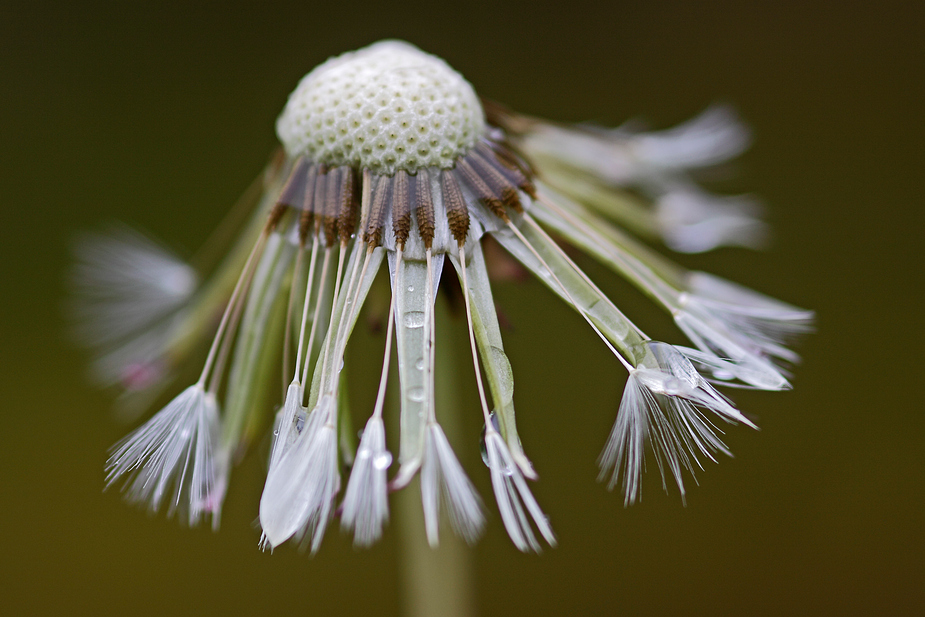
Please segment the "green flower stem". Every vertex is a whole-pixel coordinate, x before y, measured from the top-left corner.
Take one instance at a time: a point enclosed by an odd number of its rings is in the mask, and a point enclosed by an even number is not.
[[[463,617],[475,614],[475,602],[473,588],[472,553],[463,540],[454,534],[448,520],[442,516],[439,548],[432,549],[427,542],[420,493],[419,477],[417,475],[408,487],[393,494],[397,530],[400,541],[400,559],[403,590],[404,614],[414,617]],[[454,352],[450,337],[441,336],[441,324],[446,324],[450,316],[443,301],[437,300],[437,338],[440,343],[435,348],[437,371],[435,377],[437,415],[446,435],[452,443],[460,444],[460,428]],[[395,383],[397,371],[391,371],[389,392],[391,432],[397,435],[400,401],[399,389]],[[474,444],[478,440],[474,435],[471,440]]]

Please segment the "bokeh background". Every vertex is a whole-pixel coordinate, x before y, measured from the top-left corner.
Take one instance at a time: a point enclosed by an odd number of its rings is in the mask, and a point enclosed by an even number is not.
[[[143,228],[189,256],[258,173],[275,145],[273,122],[298,78],[327,57],[387,37],[404,38],[446,59],[486,95],[519,110],[559,120],[616,124],[637,116],[659,129],[691,117],[713,102],[732,102],[754,130],[754,147],[736,164],[736,174],[710,188],[761,195],[777,235],[765,253],[728,249],[680,260],[687,266],[711,271],[818,312],[818,332],[805,340],[792,393],[733,392],[736,400],[762,426],[760,433],[734,427],[727,436],[736,457],[708,467],[682,507],[676,490],[665,496],[653,471],[646,476],[643,502],[630,509],[595,480],[598,455],[616,412],[625,374],[582,321],[536,282],[496,286],[496,297],[514,327],[504,340],[514,366],[521,435],[542,479],[533,488],[558,533],[560,546],[539,556],[520,555],[506,539],[476,447],[480,427],[471,372],[464,374],[464,436],[456,448],[491,510],[487,535],[470,553],[476,608],[483,615],[640,615],[921,614],[925,609],[922,353],[924,70],[922,3],[551,2],[357,3],[353,2],[12,2],[0,8],[0,277],[0,391],[3,395],[0,441],[0,606],[12,614],[399,614],[404,598],[398,524],[370,551],[357,552],[335,527],[314,559],[287,546],[272,555],[258,552],[255,523],[265,457],[257,451],[234,473],[221,531],[191,530],[124,505],[116,491],[102,492],[106,450],[130,429],[112,418],[110,397],[91,388],[84,379],[86,356],[67,342],[62,312],[69,243],[74,233],[119,218]],[[680,342],[668,319],[630,288],[588,260],[582,262],[622,308],[655,337]]]

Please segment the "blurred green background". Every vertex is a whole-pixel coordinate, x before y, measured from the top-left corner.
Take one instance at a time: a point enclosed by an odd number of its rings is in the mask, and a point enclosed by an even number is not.
[[[90,388],[84,377],[86,355],[67,344],[62,308],[69,242],[74,232],[117,219],[136,224],[189,256],[261,169],[274,145],[274,120],[300,76],[328,57],[386,37],[404,38],[444,58],[486,95],[518,110],[559,120],[617,124],[636,116],[659,128],[684,120],[716,101],[733,103],[754,130],[755,144],[738,162],[735,177],[710,186],[727,192],[753,191],[767,203],[776,241],[766,253],[729,249],[679,260],[819,312],[818,333],[805,339],[792,393],[732,392],[739,406],[759,422],[761,432],[732,428],[727,439],[736,457],[708,467],[682,507],[676,491],[665,495],[653,470],[645,476],[644,502],[630,509],[596,481],[596,462],[616,412],[625,374],[582,321],[536,282],[496,286],[496,298],[515,328],[504,339],[516,373],[520,433],[542,479],[533,488],[559,535],[560,546],[539,556],[520,555],[506,538],[476,448],[480,423],[471,372],[464,383],[467,439],[456,448],[490,510],[488,533],[471,552],[477,607],[484,615],[709,614],[921,614],[925,607],[922,363],[922,196],[925,89],[922,3],[611,3],[579,1],[351,4],[342,2],[6,3],[0,12],[0,161],[2,301],[0,305],[0,388],[4,395],[0,452],[0,546],[0,601],[4,614],[398,614],[402,603],[397,522],[374,549],[357,553],[335,527],[314,559],[287,546],[272,555],[258,552],[255,522],[265,462],[259,451],[234,473],[220,533],[189,528],[124,505],[117,491],[102,492],[106,450],[130,429],[111,417],[109,397]],[[582,262],[622,309],[654,337],[682,342],[667,318],[629,287],[588,260]],[[354,398],[372,401],[368,388]]]

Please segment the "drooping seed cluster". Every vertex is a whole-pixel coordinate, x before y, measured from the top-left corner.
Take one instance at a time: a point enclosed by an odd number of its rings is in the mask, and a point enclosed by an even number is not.
[[[317,552],[329,523],[338,513],[357,546],[370,546],[389,522],[389,494],[419,476],[427,542],[436,547],[442,518],[467,542],[475,542],[486,523],[481,500],[437,421],[435,297],[447,262],[458,274],[484,427],[481,446],[502,521],[517,549],[539,552],[538,535],[555,547],[555,533],[526,482],[538,477],[520,442],[515,422],[513,372],[504,348],[488,272],[491,257],[478,240],[486,234],[584,319],[628,372],[627,388],[600,462],[600,479],[622,485],[627,506],[639,498],[647,442],[666,487],[669,475],[685,495],[683,475],[729,451],[709,416],[754,427],[713,385],[728,385],[770,390],[789,389],[786,365],[799,359],[785,344],[810,327],[813,313],[776,301],[713,276],[689,271],[656,255],[624,233],[623,225],[699,251],[723,243],[749,243],[745,231],[761,228],[739,203],[720,203],[695,186],[686,172],[720,162],[740,152],[748,136],[728,110],[716,108],[673,130],[642,134],[555,125],[479,101],[469,83],[442,61],[402,42],[388,41],[328,61],[303,78],[276,124],[286,152],[264,175],[263,216],[254,216],[238,244],[203,294],[194,294],[192,269],[148,245],[121,238],[82,251],[83,314],[93,316],[83,329],[99,339],[104,373],[138,397],[158,396],[180,361],[213,325],[202,315],[221,315],[199,379],[115,448],[107,464],[107,484],[124,479],[128,498],[156,511],[165,500],[192,525],[209,514],[217,527],[233,461],[263,419],[260,403],[265,384],[275,381],[273,358],[282,335],[284,402],[276,415],[267,479],[260,503],[261,547],[273,548],[292,538]],[[381,265],[386,264],[392,289],[377,400],[355,451],[342,437],[340,421],[350,418],[342,400],[345,349]],[[552,231],[617,272],[664,308],[697,349],[652,341],[626,317],[563,250]],[[399,469],[390,479],[383,417],[394,333],[399,368]],[[352,470],[339,506],[344,465]],[[277,309],[288,293],[284,324]],[[654,210],[633,199],[650,197]]]

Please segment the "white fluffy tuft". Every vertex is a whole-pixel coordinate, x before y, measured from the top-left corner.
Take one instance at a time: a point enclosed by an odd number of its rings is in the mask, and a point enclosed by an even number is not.
[[[183,304],[197,287],[198,277],[193,269],[165,248],[138,232],[126,226],[120,226],[107,233],[87,233],[78,238],[73,248],[76,259],[70,278],[75,297],[72,312],[76,334],[80,341],[88,345],[106,345],[133,334],[151,325]]]
[[[715,453],[731,454],[717,434],[718,430],[702,412],[701,408],[712,412],[727,422],[755,426],[698,374],[689,360],[674,346],[652,342],[650,346],[658,363],[658,367],[639,367],[630,374],[616,420],[604,450],[599,458],[600,472],[599,481],[609,476],[609,489],[622,483],[625,504],[630,505],[639,499],[642,473],[645,468],[645,442],[650,444],[666,490],[666,469],[677,483],[683,499],[685,492],[681,470],[686,469],[694,476],[695,468],[701,468],[700,455],[716,462]]]
[[[336,405],[332,397],[322,397],[295,441],[281,457],[275,467],[269,471],[259,509],[259,518],[266,544],[274,548],[297,533],[311,535],[311,553],[317,552],[332,511],[333,502],[340,485],[336,430],[334,425],[336,410]]]
[[[768,226],[760,219],[761,209],[757,202],[745,196],[715,196],[693,187],[686,187],[672,190],[659,197],[656,203],[656,216],[667,246],[675,251],[687,253],[697,253],[709,251],[720,246],[740,246],[759,249],[765,245],[768,235]]]
[[[529,513],[541,534],[552,547],[556,547],[556,539],[548,520],[533,496],[519,468],[515,463],[504,440],[496,430],[489,428],[485,435],[485,443],[493,488],[502,519],[508,533],[517,548],[524,552],[530,551],[539,552],[540,548],[524,509]]]
[[[424,456],[421,471],[421,489],[426,531],[429,544],[433,547],[437,546],[439,541],[438,524],[441,501],[446,506],[450,520],[455,532],[470,544],[474,543],[481,534],[484,524],[481,501],[457,459],[444,433],[438,424],[430,423],[426,429]]]
[[[373,415],[368,421],[363,433],[347,486],[342,508],[341,524],[344,530],[354,530],[354,546],[369,547],[381,537],[384,525],[389,521],[387,482],[387,470],[392,461],[391,454],[386,450],[384,424],[381,417]]]
[[[202,513],[220,511],[220,499],[224,496],[214,491],[215,477],[213,446],[218,434],[218,405],[214,397],[208,394],[197,384],[185,390],[147,422],[116,445],[106,465],[108,487],[123,476],[131,479],[126,482],[126,496],[132,502],[147,503],[152,511],[158,511],[166,494],[172,493],[168,514],[172,514],[178,509],[185,512],[189,526],[197,525]]]
[[[729,383],[734,379],[755,388],[770,390],[790,389],[786,372],[774,362],[793,363],[799,362],[799,356],[784,345],[812,328],[813,312],[788,305],[714,276],[694,271],[688,278],[689,292],[681,294],[682,308],[673,315],[677,325],[703,354],[687,354],[718,382]]]

